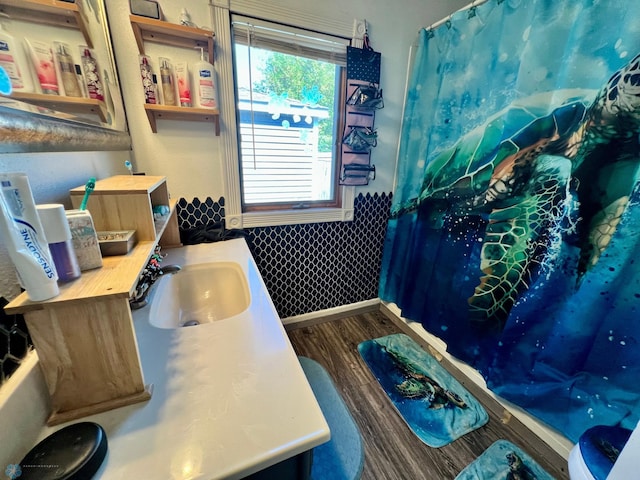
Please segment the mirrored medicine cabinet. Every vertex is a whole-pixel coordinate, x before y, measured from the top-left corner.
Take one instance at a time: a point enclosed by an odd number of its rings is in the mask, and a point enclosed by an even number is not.
[[[7,96],[0,96],[0,153],[107,150],[126,150],[130,148],[131,142],[127,129],[125,112],[113,53],[105,4],[105,0],[0,0],[0,22],[22,48],[25,38],[50,43],[55,39],[65,42],[74,50],[74,58],[79,63],[82,48],[89,47],[97,62],[104,91],[104,101],[37,93],[14,92]],[[25,60],[31,61],[28,55],[25,48]]]

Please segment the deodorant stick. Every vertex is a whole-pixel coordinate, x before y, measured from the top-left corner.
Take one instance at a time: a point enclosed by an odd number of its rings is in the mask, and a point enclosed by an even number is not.
[[[60,281],[65,282],[73,280],[79,277],[81,273],[77,258],[73,247],[71,234],[63,204],[44,204],[36,206],[56,269]]]

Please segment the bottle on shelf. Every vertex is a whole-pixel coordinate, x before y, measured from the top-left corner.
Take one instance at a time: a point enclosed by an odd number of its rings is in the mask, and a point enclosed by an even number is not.
[[[153,80],[153,70],[151,66],[149,61],[149,57],[145,55],[140,55],[140,66],[143,89],[145,97],[145,102],[149,104],[157,104],[158,102],[156,91],[156,87]]]
[[[176,91],[173,70],[169,59],[160,57],[160,76],[163,94],[164,102],[165,105],[173,106],[177,106],[176,95]]]
[[[34,86],[27,60],[24,56],[22,47],[8,31],[4,27],[0,22],[0,64],[8,74],[11,84],[13,90],[23,92],[34,92]]]
[[[217,87],[213,65],[205,60],[203,47],[199,47],[201,59],[194,66],[194,103],[196,107],[218,109]]]
[[[34,69],[39,82],[40,89],[43,94],[55,95],[59,95],[58,79],[56,73],[53,56],[49,43],[24,38],[29,51]]]
[[[177,84],[180,106],[185,107],[191,107],[192,105],[190,81],[189,80],[189,70],[187,62],[178,62],[175,66],[176,85]]]
[[[191,17],[187,10],[183,7],[180,14],[180,24],[184,26],[196,27],[196,25],[191,21]]]
[[[104,101],[104,91],[102,82],[100,78],[98,65],[96,59],[92,56],[91,51],[87,46],[81,46],[82,54],[82,63],[84,74],[85,82],[87,86],[88,93],[90,98],[102,101]]]
[[[71,97],[82,97],[83,93],[78,81],[75,69],[75,65],[73,59],[69,53],[69,46],[61,42],[54,42],[55,62],[58,68],[60,78],[60,82],[64,95]]]

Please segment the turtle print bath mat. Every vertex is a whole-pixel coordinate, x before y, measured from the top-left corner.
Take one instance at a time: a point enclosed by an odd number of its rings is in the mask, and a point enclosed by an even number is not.
[[[530,480],[554,480],[554,478],[547,472],[528,455],[515,445],[505,440],[499,440],[494,443],[479,457],[456,476],[455,480],[513,480],[517,479]]]
[[[395,334],[363,342],[358,345],[359,352],[371,371],[387,394],[396,409],[416,436],[427,445],[438,448],[448,444],[461,436],[482,426],[488,422],[489,416],[479,402],[429,354],[422,349],[418,344],[405,334]]]

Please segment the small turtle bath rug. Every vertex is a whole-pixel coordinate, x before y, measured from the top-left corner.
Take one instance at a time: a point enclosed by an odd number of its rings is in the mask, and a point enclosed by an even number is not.
[[[489,416],[478,401],[429,354],[422,349],[418,344],[405,334],[395,334],[363,342],[358,345],[359,352],[371,371],[387,394],[396,409],[416,436],[427,445],[437,448],[448,444],[465,434],[482,426],[488,422]]]
[[[469,465],[456,476],[454,480],[504,480],[519,479],[554,480],[554,478],[547,472],[528,455],[515,445],[505,440],[499,440],[494,443],[473,462]]]

